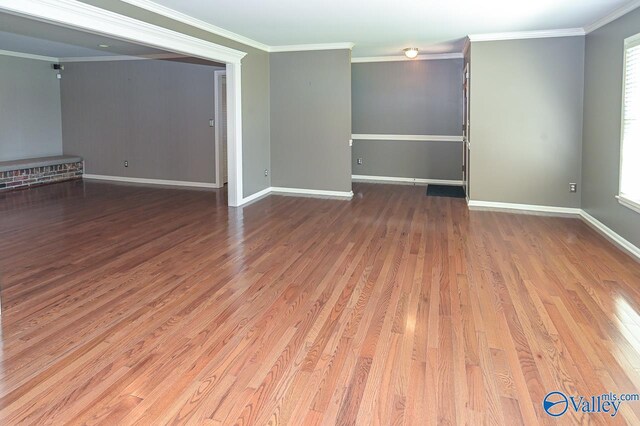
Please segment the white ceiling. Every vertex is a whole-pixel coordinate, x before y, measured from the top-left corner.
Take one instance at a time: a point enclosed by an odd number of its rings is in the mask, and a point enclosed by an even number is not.
[[[138,45],[67,28],[49,24],[8,14],[0,14],[0,50],[9,51],[56,58],[70,58],[108,56],[137,56],[161,54],[166,52]],[[99,48],[98,44],[108,44],[110,48]]]
[[[637,0],[343,0],[155,0],[155,3],[270,46],[354,42],[353,56],[394,56],[400,54],[403,47],[417,46],[422,53],[438,53],[461,52],[464,36],[475,34],[581,28]],[[147,0],[123,0],[129,3],[145,6],[151,3]]]

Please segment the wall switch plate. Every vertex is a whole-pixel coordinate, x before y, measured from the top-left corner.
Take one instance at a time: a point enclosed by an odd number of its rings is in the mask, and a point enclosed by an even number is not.
[[[361,158],[357,158],[357,163],[358,165],[362,165],[363,163],[363,159]]]
[[[265,169],[264,171],[264,175],[265,177],[268,176],[268,169]]]
[[[577,191],[577,184],[575,183],[571,183],[570,182],[569,187],[571,193],[576,193]]]
[[[124,167],[128,167],[129,164],[127,160],[125,160],[124,163]]]
[[[349,141],[349,147],[352,147],[353,145],[353,141],[351,138]]]

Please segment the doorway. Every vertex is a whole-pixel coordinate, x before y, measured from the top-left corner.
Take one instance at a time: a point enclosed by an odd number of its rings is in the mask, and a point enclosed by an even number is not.
[[[0,0],[0,11],[48,23],[91,33],[191,57],[203,59],[226,64],[227,93],[228,111],[226,123],[229,143],[227,149],[228,201],[229,206],[239,206],[249,201],[244,196],[243,190],[242,131],[241,60],[247,53],[154,25],[126,16],[120,15],[85,3],[62,0],[32,0],[28,2],[16,2]]]
[[[215,160],[216,175],[216,188],[222,188],[228,183],[227,150],[227,94],[226,71],[214,71],[214,94],[215,98],[214,105]]]

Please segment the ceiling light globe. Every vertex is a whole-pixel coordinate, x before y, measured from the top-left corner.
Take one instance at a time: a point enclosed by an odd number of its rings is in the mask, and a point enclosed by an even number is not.
[[[417,57],[418,53],[418,48],[413,47],[411,48],[407,48],[403,49],[403,51],[406,57],[410,59],[413,59]]]

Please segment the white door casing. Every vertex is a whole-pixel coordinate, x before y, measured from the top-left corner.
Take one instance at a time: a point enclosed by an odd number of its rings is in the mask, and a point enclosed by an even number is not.
[[[226,75],[226,70],[216,70],[214,73],[214,114],[215,156],[215,180],[217,188],[222,188],[228,181],[228,166],[227,141],[228,137],[227,114],[227,98]]]
[[[463,186],[467,200],[469,200],[470,182],[469,184],[470,158],[470,81],[469,63],[467,63],[464,68],[463,73],[463,124],[462,122],[463,130],[463,163],[462,167],[463,177]]]
[[[222,183],[228,183],[227,151],[227,107],[226,84],[226,75],[223,75],[221,81],[222,79],[221,89],[220,93],[222,98],[221,107],[220,128],[221,126],[221,153]]]

